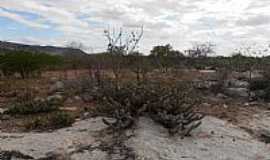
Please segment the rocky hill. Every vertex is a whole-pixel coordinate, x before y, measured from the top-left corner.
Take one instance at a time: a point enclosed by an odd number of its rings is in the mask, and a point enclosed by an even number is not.
[[[0,51],[7,50],[21,50],[35,52],[45,53],[53,55],[59,55],[64,56],[72,54],[73,55],[83,56],[87,54],[86,53],[79,49],[68,48],[62,47],[48,46],[30,45],[23,44],[10,42],[0,41]]]

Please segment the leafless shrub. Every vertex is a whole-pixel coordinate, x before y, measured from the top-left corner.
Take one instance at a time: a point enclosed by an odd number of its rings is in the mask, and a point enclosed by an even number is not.
[[[211,87],[211,91],[216,94],[221,93],[223,93],[225,85],[225,83],[228,78],[230,71],[229,69],[225,68],[220,68],[219,70],[218,68],[216,75],[217,79],[217,83],[215,84]]]
[[[215,53],[215,47],[216,45],[214,43],[210,42],[202,42],[204,43],[198,42],[194,42],[193,45],[192,49],[186,51],[190,57],[206,57],[210,55],[211,54]]]
[[[120,81],[121,77],[121,71],[123,67],[124,65],[125,67],[125,56],[130,54],[134,52],[134,51],[138,46],[138,44],[142,37],[144,31],[142,26],[140,30],[141,31],[131,31],[130,33],[126,32],[125,33],[121,27],[119,33],[116,34],[114,29],[112,33],[110,30],[105,30],[104,33],[108,41],[108,47],[107,51],[109,54],[111,58],[111,67],[117,83]]]

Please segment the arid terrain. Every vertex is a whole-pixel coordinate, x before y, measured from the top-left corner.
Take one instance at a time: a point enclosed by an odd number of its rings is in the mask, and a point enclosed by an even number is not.
[[[270,160],[270,0],[0,0],[0,160]]]
[[[192,160],[199,159],[216,159],[225,160],[229,159],[246,160],[266,160],[270,158],[270,136],[270,104],[260,100],[249,101],[246,97],[238,93],[231,94],[221,93],[214,94],[209,92],[210,82],[214,81],[217,74],[215,70],[180,70],[178,75],[172,72],[160,73],[158,71],[150,73],[149,80],[162,81],[162,83],[176,83],[179,81],[192,81],[194,86],[198,88],[200,93],[195,94],[201,98],[200,102],[195,108],[195,112],[203,114],[206,116],[202,121],[202,125],[197,128],[193,131],[191,136],[183,139],[179,136],[170,136],[163,127],[157,124],[145,115],[138,118],[135,125],[131,128],[117,132],[111,131],[102,121],[103,116],[97,114],[98,102],[89,92],[84,91],[85,87],[91,89],[92,77],[88,70],[69,70],[67,71],[56,71],[44,72],[40,78],[30,79],[19,79],[15,80],[5,79],[1,80],[1,89],[0,142],[1,156],[6,157],[4,160],[15,159],[65,159],[84,160],[89,158],[94,160],[117,159],[146,159],[152,160],[159,159],[170,160],[188,159]],[[34,99],[45,99],[61,101],[61,105],[60,110],[41,113],[29,114],[11,114],[7,112],[9,104],[28,93],[35,94]],[[242,74],[236,72],[228,80],[241,86],[244,81],[237,80],[235,76],[239,76]],[[54,114],[64,113],[67,114],[63,119],[55,119]],[[126,75],[123,81],[129,81],[135,78],[131,75]],[[61,122],[68,122],[66,126],[62,124],[57,124],[57,120]],[[106,70],[106,76],[111,77],[110,72]]]

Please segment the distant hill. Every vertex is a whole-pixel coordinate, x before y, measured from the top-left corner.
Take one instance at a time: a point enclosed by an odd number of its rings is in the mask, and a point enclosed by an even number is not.
[[[46,53],[52,55],[68,56],[72,55],[81,56],[79,57],[88,55],[80,49],[67,48],[63,47],[47,46],[31,45],[29,45],[23,44],[10,42],[0,41],[0,51],[11,50],[20,50],[34,52]]]

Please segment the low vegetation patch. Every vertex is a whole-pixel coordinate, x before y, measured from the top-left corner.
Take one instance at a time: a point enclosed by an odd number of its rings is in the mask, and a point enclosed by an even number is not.
[[[60,107],[47,101],[34,101],[32,102],[20,103],[12,104],[5,113],[7,114],[16,115],[27,115],[41,113],[46,113],[58,110],[59,108]]]
[[[75,121],[75,117],[68,113],[62,112],[59,112],[61,111],[46,115],[42,115],[30,120],[25,124],[25,128],[28,130],[40,130],[57,129],[71,126]]]
[[[270,81],[266,79],[255,79],[254,81],[253,79],[250,83],[250,89],[253,90],[263,90],[269,87],[270,87]]]
[[[270,81],[267,79],[255,79],[250,82],[250,90],[256,93],[257,97],[258,98],[266,101],[270,101]]]
[[[2,72],[4,76],[11,76],[17,73],[18,74],[24,79],[25,78],[30,78],[37,75],[38,74],[40,74],[41,69],[43,69],[47,67],[52,66],[58,65],[62,63],[62,61],[61,57],[57,56],[53,56],[48,54],[40,53],[35,53],[24,51],[10,51],[5,53],[0,56],[0,69]]]
[[[135,124],[137,117],[138,119],[141,115],[148,116],[158,123],[165,127],[171,135],[175,135],[179,133],[182,136],[190,136],[191,131],[200,126],[202,120],[204,116],[200,114],[195,113],[193,109],[198,103],[197,99],[190,84],[185,82],[176,85],[168,86],[156,83],[149,83],[145,85],[128,84],[121,86],[117,86],[109,85],[100,91],[98,97],[98,101],[100,105],[98,112],[104,116],[104,115],[115,120],[111,121],[107,119],[103,119],[103,122],[111,128],[115,130],[119,130],[131,128]]]

